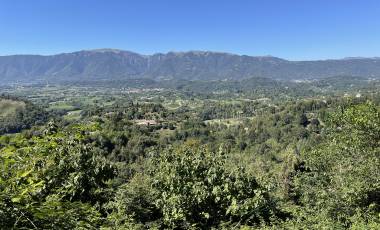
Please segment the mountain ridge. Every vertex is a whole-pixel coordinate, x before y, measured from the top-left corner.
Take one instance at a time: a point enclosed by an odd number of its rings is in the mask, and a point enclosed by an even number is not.
[[[362,56],[350,56],[339,58],[314,59],[302,60],[292,60],[275,56],[269,54],[265,55],[256,55],[240,54],[228,52],[221,51],[205,50],[199,50],[177,51],[157,52],[150,54],[144,54],[129,50],[120,49],[114,48],[95,48],[93,49],[86,49],[75,51],[67,52],[63,52],[51,54],[31,54],[27,53],[21,54],[16,54],[0,55],[0,57],[23,56],[36,56],[47,57],[60,55],[65,54],[71,54],[84,52],[101,53],[108,53],[106,52],[115,53],[130,53],[148,57],[148,56],[161,55],[166,55],[172,53],[176,54],[197,53],[201,53],[208,54],[206,53],[218,54],[222,54],[236,56],[244,56],[258,58],[273,58],[291,62],[304,62],[327,61],[351,60],[363,59],[367,59],[374,60],[380,59],[380,56],[374,56],[370,57]]]
[[[14,55],[0,56],[0,79],[4,82],[12,82],[16,81],[31,82],[42,80],[61,81],[94,80],[104,79],[113,80],[143,78],[158,80],[163,79],[214,80],[229,79],[238,80],[256,77],[262,77],[285,80],[304,79],[314,79],[345,75],[351,76],[374,77],[380,77],[380,58],[375,57],[369,58],[352,57],[341,59],[297,61],[293,61],[271,56],[252,56],[210,51],[197,51],[157,53],[149,55],[145,55],[130,51],[115,49],[104,48],[102,49],[84,50],[68,53],[63,53],[52,55]]]

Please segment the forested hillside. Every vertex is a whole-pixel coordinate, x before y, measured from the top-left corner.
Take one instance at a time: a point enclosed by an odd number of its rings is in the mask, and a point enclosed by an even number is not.
[[[369,88],[347,88],[337,85],[322,97],[308,91],[319,85],[313,85],[303,91],[267,90],[260,91],[245,89],[238,85],[225,87],[216,94],[203,92],[190,84],[176,89],[146,89],[53,87],[2,89],[17,97],[2,97],[1,114],[10,121],[23,124],[19,129],[6,129],[8,123],[2,123],[3,132],[9,133],[0,137],[0,159],[2,166],[0,177],[0,217],[1,229],[376,229],[380,228],[380,135],[380,96]],[[335,84],[326,80],[323,84]]]

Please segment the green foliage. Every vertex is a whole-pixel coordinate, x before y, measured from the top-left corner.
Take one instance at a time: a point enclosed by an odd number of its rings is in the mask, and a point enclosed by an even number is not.
[[[378,225],[380,218],[380,180],[380,113],[378,108],[372,104],[362,104],[360,105],[352,106],[340,113],[336,113],[332,118],[329,133],[325,140],[319,147],[312,151],[305,154],[305,158],[308,171],[299,174],[295,181],[296,192],[300,197],[299,201],[306,212],[304,216],[308,221],[312,220],[311,216],[316,213],[320,215],[319,219],[325,219],[344,228],[348,227],[359,228],[358,226],[373,225]],[[318,226],[318,217],[313,221],[313,226]]]
[[[39,104],[51,108],[58,104],[66,104],[78,109],[77,119],[66,119],[64,110],[54,110],[49,113],[54,119],[43,126],[45,113],[40,107],[16,98],[9,98],[14,102],[5,104],[3,113],[16,112],[17,116],[8,116],[10,124],[22,121],[15,132],[33,125],[31,129],[19,133],[0,136],[0,229],[181,229],[379,229],[379,217],[379,169],[380,118],[378,105],[362,103],[369,97],[348,98],[344,97],[307,98],[299,99],[292,97],[307,89],[288,93],[298,87],[298,83],[286,89],[282,83],[276,84],[276,89],[271,88],[273,82],[266,82],[264,78],[261,83],[249,80],[239,83],[217,82],[201,87],[201,82],[180,86],[187,91],[155,89],[114,89],[71,87],[66,88],[52,87],[40,88],[45,94],[34,93],[34,87],[19,90]],[[32,112],[10,108],[21,102]],[[374,102],[380,103],[379,96],[375,93],[370,95]],[[251,86],[257,83],[266,85],[262,90]],[[203,92],[215,87],[215,93]],[[174,82],[172,88],[184,83]],[[241,84],[247,84],[242,90]]]
[[[94,226],[100,223],[100,213],[102,206],[107,200],[107,181],[115,176],[112,164],[104,157],[104,153],[87,142],[88,135],[80,129],[91,129],[91,127],[79,127],[69,132],[57,131],[53,124],[49,124],[45,135],[34,137],[28,140],[21,134],[15,136],[8,142],[13,143],[0,150],[0,159],[3,167],[0,179],[0,196],[2,200],[2,205],[0,214],[1,222],[7,226],[20,227],[25,226],[43,228],[51,228],[55,226],[64,228]]]
[[[30,128],[34,125],[39,125],[45,122],[48,118],[48,114],[41,108],[33,104],[29,101],[13,97],[0,95],[0,134],[10,133],[14,133],[19,132],[24,129]]]
[[[244,168],[239,168],[231,171],[226,168],[226,157],[222,150],[215,153],[210,152],[205,147],[193,148],[185,146],[179,150],[169,149],[160,153],[159,157],[155,160],[153,169],[151,172],[153,182],[152,187],[158,192],[158,196],[155,202],[156,206],[162,211],[164,223],[171,227],[181,227],[185,228],[194,227],[199,227],[203,228],[213,226],[218,226],[221,222],[248,224],[257,224],[263,222],[269,222],[270,218],[275,215],[275,207],[266,190],[260,186],[254,178],[245,172]]]
[[[108,206],[113,212],[107,217],[108,225],[114,229],[145,229],[145,227],[153,228],[153,226],[161,226],[162,213],[159,208],[155,206],[155,201],[157,193],[152,187],[152,180],[147,174],[138,173],[127,183],[120,186],[116,192],[114,200],[109,203]]]

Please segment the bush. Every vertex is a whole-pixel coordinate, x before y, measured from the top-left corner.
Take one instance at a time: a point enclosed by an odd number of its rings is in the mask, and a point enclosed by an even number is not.
[[[256,224],[269,221],[275,211],[274,204],[270,198],[266,190],[260,186],[254,178],[246,173],[243,167],[232,170],[227,169],[226,164],[226,157],[221,149],[218,153],[209,152],[205,147],[192,147],[186,146],[177,150],[170,148],[160,154],[154,161],[154,165],[151,175],[153,179],[152,187],[157,191],[157,198],[155,201],[156,206],[162,211],[163,217],[163,222],[170,227],[182,227],[187,228],[191,226],[195,226],[203,228],[213,226],[218,226],[221,222],[226,222],[246,224]]]

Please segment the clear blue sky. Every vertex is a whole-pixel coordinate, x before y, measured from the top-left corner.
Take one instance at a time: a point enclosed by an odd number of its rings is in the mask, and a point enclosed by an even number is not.
[[[293,60],[339,58],[350,56],[380,56],[380,0],[227,0],[87,0],[0,0],[0,55],[19,54],[51,54],[98,48],[118,48],[148,54],[157,52],[199,50],[221,51],[251,55],[271,55]]]

